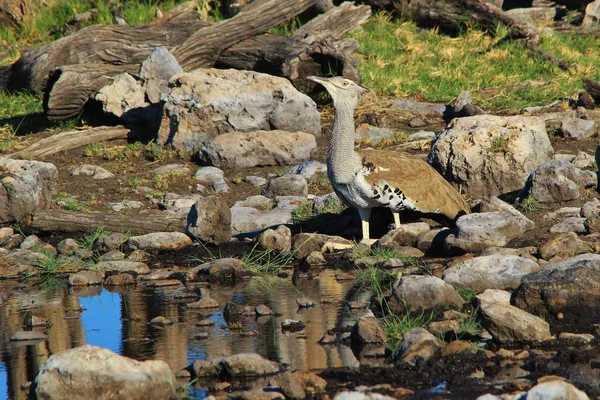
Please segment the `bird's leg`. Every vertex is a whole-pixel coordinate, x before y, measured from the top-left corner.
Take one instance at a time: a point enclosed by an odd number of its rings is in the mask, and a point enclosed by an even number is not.
[[[396,229],[398,229],[400,226],[400,217],[398,212],[396,212],[392,211],[394,220],[395,228]]]
[[[369,230],[370,226],[369,221],[371,213],[371,209],[367,208],[359,208],[358,210],[360,218],[361,218],[362,226],[363,238],[360,243],[371,245],[377,240],[370,239]]]

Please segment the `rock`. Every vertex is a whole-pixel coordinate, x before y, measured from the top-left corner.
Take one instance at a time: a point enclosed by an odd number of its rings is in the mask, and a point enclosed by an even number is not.
[[[171,91],[164,99],[163,117],[158,135],[158,141],[163,144],[171,143],[176,149],[194,150],[206,145],[219,134],[235,131],[277,130],[292,131],[301,131],[320,136],[320,117],[315,104],[309,97],[297,91],[287,79],[250,71],[207,69],[199,69],[191,73],[178,74],[170,80]]]
[[[127,112],[135,111],[143,109],[151,105],[145,101],[145,96],[141,82],[137,81],[133,76],[127,73],[122,73],[113,78],[112,83],[101,88],[93,98],[99,102],[105,114],[111,114],[117,117],[122,117],[129,122],[134,122],[138,119],[134,117],[128,118]]]
[[[283,196],[297,196],[308,197],[308,183],[306,179],[299,175],[291,175],[289,176],[283,176],[272,179],[269,183],[263,190],[263,195],[268,197]]]
[[[408,312],[421,310],[425,311],[435,308],[446,308],[451,306],[462,307],[464,301],[455,289],[441,279],[433,276],[425,275],[420,276],[416,275],[409,275],[401,278],[393,285],[392,296],[390,300],[390,306],[397,314],[404,314]]]
[[[187,175],[190,173],[190,169],[186,165],[182,163],[172,163],[170,164],[166,164],[161,166],[157,168],[152,171],[154,175]]]
[[[282,330],[285,331],[297,332],[305,329],[306,325],[301,321],[290,319],[284,319],[281,323]]]
[[[142,362],[118,355],[106,349],[90,345],[84,345],[52,355],[42,366],[35,379],[35,393],[37,398],[52,399],[68,398],[75,400],[89,399],[91,395],[96,399],[114,399],[119,398],[137,400],[154,398],[168,399],[176,396],[176,383],[174,375],[166,362],[155,360]]]
[[[155,251],[168,251],[179,250],[192,245],[192,241],[186,234],[179,232],[155,232],[139,236],[133,236],[128,239],[127,244],[129,248],[134,250]]]
[[[141,202],[137,201],[123,201],[121,202],[113,203],[109,203],[109,208],[114,211],[116,212],[127,211],[133,209],[139,209],[143,207],[145,205]]]
[[[195,302],[189,303],[187,305],[188,308],[197,309],[207,309],[220,307],[218,301],[212,298],[208,297],[202,297],[202,298]]]
[[[557,14],[557,9],[554,7],[525,7],[523,8],[515,8],[505,11],[509,15],[517,20],[527,23],[532,23],[538,21],[546,21],[553,22]]]
[[[79,246],[77,242],[73,239],[68,238],[61,241],[57,244],[57,250],[59,254],[67,255],[71,255],[76,254],[79,249]]]
[[[100,256],[99,259],[101,261],[115,261],[124,260],[126,259],[126,255],[122,252],[118,250],[112,250]]]
[[[408,139],[409,141],[430,140],[434,139],[436,136],[435,132],[427,131],[419,131],[414,133],[410,134]]]
[[[108,275],[122,273],[129,273],[133,275],[139,275],[148,274],[150,271],[148,265],[142,262],[130,261],[101,261],[93,266],[92,270],[107,274]]]
[[[600,255],[594,254],[583,254],[565,260],[548,263],[539,271],[524,277],[520,285],[513,293],[511,303],[524,310],[539,315],[556,317],[560,313],[564,314],[562,322],[566,324],[600,319],[600,310],[596,307],[600,299]]]
[[[574,343],[581,344],[588,344],[592,342],[595,338],[594,335],[590,334],[578,334],[566,332],[561,332],[558,339]]]
[[[333,236],[315,233],[300,233],[292,236],[292,251],[297,259],[302,259],[304,258],[314,251],[321,251],[323,247],[326,243],[336,243],[344,245],[353,246],[355,245],[355,243],[339,236]],[[369,249],[369,255],[370,253],[370,247]],[[361,248],[365,248],[361,246]]]
[[[386,340],[386,335],[379,321],[374,316],[361,316],[353,327],[351,333],[351,338],[353,343],[364,345],[365,344],[384,344]]]
[[[296,304],[297,304],[299,308],[309,308],[314,306],[316,304],[312,300],[305,297],[301,297],[296,299]]]
[[[576,168],[581,169],[590,169],[592,170],[597,169],[594,156],[588,154],[582,151],[579,151],[575,157],[571,162],[574,164]]]
[[[554,211],[548,213],[544,215],[543,220],[550,220],[563,219],[567,217],[575,217],[580,216],[581,207],[562,207]]]
[[[237,132],[223,133],[199,150],[199,158],[203,163],[222,168],[241,169],[262,166],[288,165],[309,159],[316,150],[316,141],[314,135],[302,132],[290,132],[278,130],[271,131]]]
[[[478,115],[476,116],[455,119],[433,140],[428,159],[429,163],[454,184],[459,185],[473,198],[492,195],[497,195],[521,189],[528,175],[541,164],[552,159],[553,150],[547,135],[544,121],[537,117],[517,116],[505,117],[489,115]]]
[[[274,200],[269,198],[262,195],[256,195],[250,196],[243,200],[234,202],[234,207],[251,207],[260,210],[267,211],[273,209],[275,206]]]
[[[110,233],[109,235],[100,237],[95,240],[93,245],[95,250],[101,253],[106,253],[113,250],[119,250],[123,244],[127,242],[128,236],[124,234],[120,233]]]
[[[126,273],[121,273],[119,274],[111,275],[104,281],[104,285],[109,286],[119,286],[132,285],[136,283],[136,279],[132,274]]]
[[[209,359],[207,360],[198,360],[194,361],[191,367],[192,373],[193,378],[204,378],[217,377],[221,374],[222,368],[221,363],[221,359]]]
[[[254,186],[262,187],[268,183],[267,179],[261,177],[255,176],[247,176],[243,178],[243,181],[250,184]]]
[[[304,265],[308,266],[310,268],[314,268],[326,265],[327,263],[323,255],[320,251],[313,251],[306,257],[304,261]]]
[[[199,168],[194,175],[194,179],[204,185],[209,186],[216,192],[228,192],[229,188],[226,182],[225,183],[224,173],[221,169],[211,166]]]
[[[375,392],[369,392],[347,391],[343,391],[336,394],[333,400],[394,400],[395,398]]]
[[[292,217],[293,207],[280,206],[279,205],[267,211],[262,211],[252,207],[239,207],[235,206],[231,208],[232,222],[232,233],[235,235],[252,235],[262,231],[270,227],[283,225],[289,223]]]
[[[55,186],[58,174],[56,168],[53,164],[35,161],[23,160],[16,160],[0,157],[0,224],[16,222],[33,215],[37,211],[45,209],[52,201],[52,192]]]
[[[8,242],[14,234],[14,232],[13,228],[9,227],[3,227],[1,228],[0,229],[0,246],[1,246]]]
[[[230,283],[234,283],[242,281],[245,276],[249,276],[250,274],[245,263],[239,259],[231,258],[224,258],[202,264],[189,270],[186,275],[186,279],[189,281],[196,281],[198,280],[211,282]]]
[[[306,394],[304,390],[300,381],[291,372],[287,371],[283,373],[272,378],[269,383],[269,386],[274,387],[279,387],[283,393],[286,399],[293,400],[302,400],[307,398]]]
[[[528,391],[526,398],[528,400],[589,400],[589,397],[582,391],[578,390],[575,386],[570,383],[566,382],[561,378],[557,379],[553,379],[539,383]]]
[[[414,365],[420,360],[427,361],[435,356],[441,350],[441,346],[437,339],[433,335],[423,328],[414,328],[406,333],[402,339],[398,348],[393,356],[394,360]]]
[[[594,197],[592,200],[585,203],[581,207],[579,215],[584,218],[591,219],[600,217],[600,199]]]
[[[265,231],[258,237],[257,242],[258,246],[262,249],[274,250],[278,251],[289,252],[291,251],[291,237],[292,237],[290,229],[284,225],[280,225],[276,230],[268,229]]]
[[[314,396],[320,394],[324,393],[327,386],[327,381],[317,375],[313,372],[309,371],[295,371],[291,373],[301,384],[304,390],[308,393]]]
[[[163,327],[170,325],[173,325],[174,323],[173,321],[163,316],[158,316],[152,319],[148,322],[152,325]]]
[[[578,169],[572,164],[566,161],[554,160],[541,165],[533,171],[528,178],[525,186],[519,195],[520,198],[526,198],[529,193],[539,202],[545,203],[562,202],[578,199],[582,194],[585,188],[597,187],[597,178],[595,173],[591,171],[583,171]]]
[[[585,225],[586,218],[576,217],[567,217],[562,221],[554,225],[550,228],[550,233],[566,233],[570,232],[583,233],[587,232],[587,229]]]
[[[293,167],[286,171],[284,175],[299,175],[303,176],[306,180],[310,180],[316,173],[327,173],[327,166],[324,164],[317,161],[312,160],[310,161],[305,161]]]
[[[387,128],[382,128],[374,126],[367,124],[361,124],[356,128],[355,142],[359,143],[363,143],[372,146],[376,146],[380,144],[384,141],[393,137],[395,133],[393,129]]]
[[[40,341],[45,340],[49,337],[42,332],[33,330],[34,331],[19,331],[15,332],[10,336],[9,341]]]
[[[263,304],[260,304],[262,305],[257,306],[255,310],[257,316],[269,316],[274,314],[272,310],[267,306]]]
[[[226,200],[219,196],[214,195],[198,199],[189,212],[187,219],[186,233],[197,240],[208,243],[215,244],[222,244],[226,243],[230,240],[232,231],[231,228],[232,215]]]
[[[418,237],[416,246],[420,250],[425,253],[439,253],[445,251],[445,246],[446,238],[453,232],[448,228],[442,228],[440,229],[433,229],[425,233]]]
[[[458,232],[454,235],[449,235],[446,239],[447,246],[456,247],[469,252],[479,252],[488,247],[496,246],[500,247],[504,246],[514,239],[520,236],[533,226],[529,225],[524,225],[523,220],[509,213],[501,211],[469,214],[459,217],[456,223]]]
[[[478,302],[480,308],[482,303],[486,302],[494,304],[501,304],[510,305],[511,293],[503,290],[491,289],[487,289],[482,293],[475,296]]]
[[[556,256],[563,257],[569,257],[585,253],[593,252],[593,245],[582,240],[573,232],[569,232],[552,238],[538,247],[538,252],[541,258],[545,260],[548,260]]]
[[[138,76],[144,81],[143,86],[146,95],[149,101],[154,104],[159,103],[164,95],[168,93],[168,82],[172,76],[183,72],[181,67],[173,55],[165,47],[154,47],[147,58],[142,63]]]
[[[581,26],[587,27],[596,26],[600,25],[600,0],[595,0],[586,5],[584,18]]]
[[[470,342],[459,340],[454,340],[442,348],[441,353],[442,356],[446,356],[459,353],[472,351],[472,345]]]
[[[430,228],[428,224],[424,222],[418,222],[416,223],[401,224],[400,227],[390,231],[378,240],[378,244],[381,246],[393,246],[394,243],[397,246],[413,246],[417,244],[417,238],[430,230]]]
[[[481,213],[490,212],[505,212],[510,214],[520,225],[524,231],[529,230],[533,228],[535,224],[531,220],[526,217],[518,210],[514,207],[507,203],[494,196],[484,197],[478,202],[477,207]]]
[[[114,174],[103,168],[95,165],[87,164],[83,164],[71,170],[70,175],[73,176],[83,175],[86,176],[92,176],[94,180],[99,180],[106,179],[114,177]]]
[[[29,235],[23,240],[19,246],[20,249],[36,251],[44,247],[45,243],[35,235]]]
[[[239,354],[236,354],[223,359],[221,362],[223,370],[232,378],[247,378],[278,374],[281,370],[280,366],[275,362],[265,359],[258,354],[252,353],[243,353]]]
[[[539,317],[533,315],[514,306],[501,303],[481,302],[481,318],[482,326],[488,330],[497,341],[501,342],[524,341],[542,341],[551,339],[549,324]]]
[[[103,281],[103,277],[102,274],[94,271],[81,271],[69,275],[68,282],[68,286],[86,286],[101,285]]]
[[[529,259],[517,256],[489,255],[470,259],[459,262],[444,271],[443,276],[444,281],[456,288],[471,289],[481,292],[487,289],[515,289],[520,283],[522,277],[530,273],[538,271],[540,268],[537,263]]]

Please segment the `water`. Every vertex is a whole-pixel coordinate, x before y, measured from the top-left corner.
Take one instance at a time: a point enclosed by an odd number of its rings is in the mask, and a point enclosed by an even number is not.
[[[352,283],[336,281],[333,272],[327,272],[314,279],[301,279],[295,284],[274,280],[267,282],[255,281],[234,287],[214,287],[209,289],[210,295],[219,302],[220,308],[211,310],[189,309],[184,305],[197,299],[181,297],[187,291],[182,287],[152,289],[142,285],[110,291],[100,287],[77,289],[58,285],[50,287],[16,287],[8,281],[0,284],[0,398],[25,399],[27,394],[20,387],[34,379],[41,366],[52,354],[86,344],[97,345],[138,360],[156,359],[165,361],[174,372],[184,368],[197,359],[226,356],[243,352],[256,352],[267,358],[283,363],[293,369],[314,369],[330,367],[358,366],[359,362],[349,348],[343,345],[321,346],[318,342],[328,330],[360,315],[345,311],[344,300],[358,299],[350,289]],[[239,330],[231,330],[222,315],[223,306],[230,301],[241,304],[254,306],[265,304],[281,315],[276,317],[244,317],[241,321],[243,331],[256,331],[256,336],[242,336]],[[26,324],[31,315],[45,318],[53,324],[44,330],[48,335],[47,341],[27,345],[7,340],[14,332],[27,329]],[[299,320],[307,324],[304,331],[293,333],[281,331],[281,321],[287,318]],[[161,315],[174,321],[173,325],[162,328],[149,325],[150,319]],[[298,309],[295,300],[299,297],[308,297],[315,301],[315,306],[308,309]],[[205,398],[206,392],[201,387],[189,389],[191,398]],[[194,323],[209,317],[215,322],[213,327],[197,327]],[[196,340],[193,336],[201,332],[209,332],[208,339]]]

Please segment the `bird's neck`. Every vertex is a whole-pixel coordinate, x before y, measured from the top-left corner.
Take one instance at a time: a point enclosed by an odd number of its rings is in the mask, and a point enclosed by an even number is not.
[[[354,150],[354,138],[355,134],[354,123],[354,107],[346,106],[336,106],[332,134],[330,139],[327,157],[328,174],[331,180],[335,183],[350,183],[354,178],[360,166],[360,162],[357,155]]]

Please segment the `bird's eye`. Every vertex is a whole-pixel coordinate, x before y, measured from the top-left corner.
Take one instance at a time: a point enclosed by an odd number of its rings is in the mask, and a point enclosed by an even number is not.
[[[349,82],[347,81],[343,81],[342,84],[344,87],[348,86]]]

